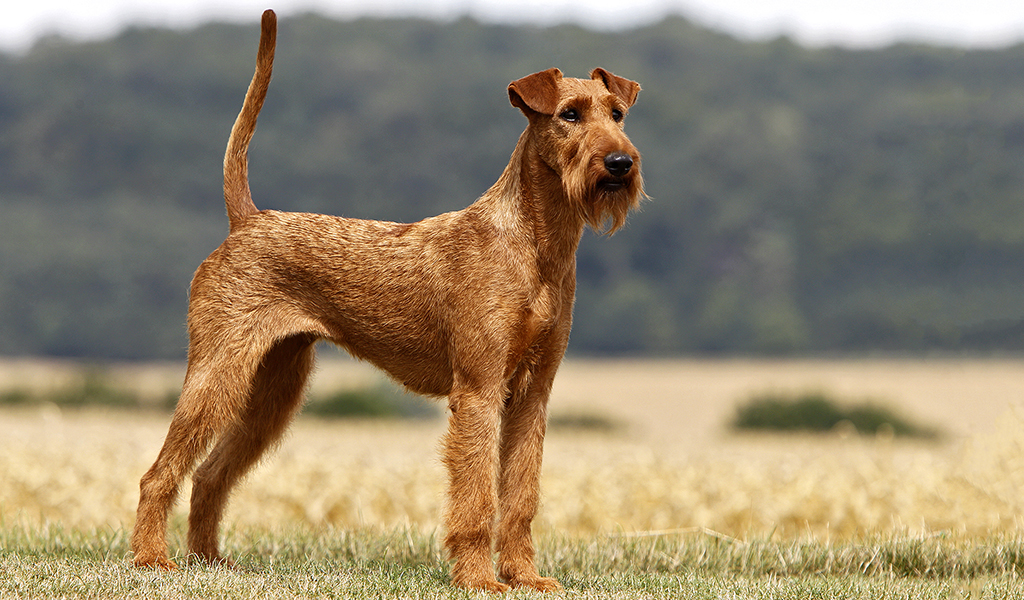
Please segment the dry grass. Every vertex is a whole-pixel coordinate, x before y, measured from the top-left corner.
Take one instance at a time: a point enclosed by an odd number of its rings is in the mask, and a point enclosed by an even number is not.
[[[673,361],[649,362],[568,362],[556,386],[552,407],[560,422],[601,424],[590,428],[553,428],[548,439],[543,482],[544,502],[537,524],[541,568],[567,586],[563,598],[619,598],[1024,598],[1019,578],[1024,568],[1024,422],[1017,407],[1024,396],[1024,361]],[[154,458],[169,422],[167,413],[34,406],[0,410],[0,597],[179,598],[478,598],[452,589],[438,540],[444,476],[436,451],[445,420],[370,422],[300,419],[282,445],[235,494],[226,519],[225,548],[243,567],[236,572],[190,563],[177,575],[131,569],[126,535],[134,518],[138,479]],[[800,392],[824,389],[842,398],[880,397],[908,415],[952,433],[940,443],[847,435],[732,435],[724,427],[737,404],[762,391]],[[81,375],[74,364],[0,363],[0,389],[66,387]],[[109,380],[155,402],[180,381],[181,365],[116,367]],[[327,361],[313,389],[315,395],[380,381],[368,368],[349,362]],[[184,501],[172,518],[172,553],[184,550]]]
[[[686,532],[707,529],[735,539],[764,538],[834,540],[889,534],[916,536],[942,532],[965,540],[1021,534],[1024,511],[1024,425],[1012,408],[1019,399],[1024,362],[857,362],[668,361],[651,363],[568,363],[556,386],[554,411],[593,412],[625,424],[624,429],[590,432],[553,430],[548,440],[543,483],[544,502],[536,530],[582,535]],[[343,528],[408,526],[425,532],[437,529],[445,481],[436,450],[445,421],[382,423],[300,419],[284,443],[233,497],[226,521],[238,527],[334,526]],[[133,521],[138,479],[154,458],[168,426],[166,414],[86,411],[63,412],[51,407],[3,411],[0,421],[0,522],[9,526],[59,522],[70,528],[128,528]],[[943,444],[842,436],[731,436],[722,429],[735,404],[758,390],[811,388],[835,390],[847,397],[890,397],[898,408],[955,434]],[[327,374],[342,373],[350,381],[374,380],[358,365],[330,363],[321,371],[319,386],[328,388]],[[180,519],[187,509],[181,502],[176,513]]]

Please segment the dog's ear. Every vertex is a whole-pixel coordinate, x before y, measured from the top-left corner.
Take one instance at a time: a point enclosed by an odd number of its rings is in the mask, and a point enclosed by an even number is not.
[[[555,67],[547,70],[532,74],[512,82],[508,85],[508,91],[511,104],[521,110],[528,115],[530,111],[547,115],[553,115],[555,111],[559,97],[558,90],[558,84],[562,77],[562,72]]]
[[[641,89],[640,85],[634,81],[619,77],[604,69],[600,68],[595,68],[591,73],[591,79],[602,81],[606,88],[611,92],[619,97],[628,106],[632,106],[635,102],[638,94]]]

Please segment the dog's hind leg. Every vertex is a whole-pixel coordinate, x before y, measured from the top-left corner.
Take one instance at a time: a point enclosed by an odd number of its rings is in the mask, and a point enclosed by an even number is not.
[[[137,566],[154,566],[173,569],[176,565],[167,556],[166,531],[169,511],[177,498],[182,481],[191,471],[199,457],[206,451],[212,441],[228,424],[221,410],[210,410],[213,406],[222,402],[221,395],[230,391],[220,386],[212,385],[204,377],[188,374],[164,444],[155,462],[143,477],[140,484],[140,497],[136,521],[131,540]]]
[[[315,337],[307,335],[296,335],[279,341],[265,355],[254,376],[251,395],[237,422],[230,425],[205,462],[196,470],[190,507],[188,542],[190,552],[210,562],[228,562],[219,554],[217,537],[219,524],[231,489],[259,459],[265,451],[279,440],[301,405],[308,377],[313,367]]]
[[[131,538],[135,565],[175,568],[167,553],[166,532],[169,512],[178,495],[181,483],[216,437],[237,421],[246,404],[254,373],[263,353],[257,344],[224,344],[223,337],[198,336],[212,343],[205,345],[195,342],[190,349],[190,358],[183,388],[164,443],[156,460],[140,481],[140,497],[136,521]]]

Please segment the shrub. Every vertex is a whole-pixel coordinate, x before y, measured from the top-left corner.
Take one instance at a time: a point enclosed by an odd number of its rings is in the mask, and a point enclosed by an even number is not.
[[[584,431],[598,433],[616,433],[625,428],[624,424],[608,416],[592,412],[572,412],[570,413],[557,413],[549,417],[548,428],[552,430],[569,431]]]
[[[890,409],[876,402],[868,401],[854,405],[844,406],[821,392],[810,392],[792,396],[779,393],[759,394],[738,408],[731,424],[733,429],[748,430],[802,431],[820,432],[832,430],[841,424],[848,424],[861,433],[872,434],[890,432],[896,435],[923,438],[938,438],[939,432],[933,428],[913,423]]]
[[[437,415],[436,408],[419,397],[404,392],[396,387],[382,384],[372,387],[343,390],[330,395],[313,399],[303,411],[308,414],[324,417],[345,418],[424,418]]]
[[[141,402],[137,394],[119,388],[111,384],[106,374],[101,370],[93,368],[85,371],[80,382],[49,394],[47,400],[59,406],[66,406],[71,407],[82,406],[140,407]]]
[[[90,368],[83,370],[81,378],[72,383],[60,388],[51,390],[12,389],[0,393],[0,404],[11,405],[53,404],[62,407],[104,406],[111,407],[140,407],[144,405],[137,393],[122,389],[111,383],[105,371],[99,368]]]

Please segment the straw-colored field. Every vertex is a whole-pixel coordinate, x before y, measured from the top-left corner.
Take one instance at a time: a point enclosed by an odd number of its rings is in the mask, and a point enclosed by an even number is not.
[[[969,538],[1020,533],[1024,526],[1024,373],[1024,360],[852,360],[848,361],[676,360],[672,361],[569,361],[562,369],[553,395],[552,413],[596,413],[625,425],[615,433],[552,430],[546,446],[542,509],[536,529],[586,535],[598,532],[630,534],[706,528],[727,536],[836,539],[864,534],[947,532]],[[436,454],[444,418],[422,422],[345,422],[300,417],[285,441],[234,495],[226,521],[237,526],[334,525],[344,527],[406,524],[431,531],[438,526],[445,477]],[[65,411],[49,408],[0,409],[0,525],[59,522],[69,527],[131,527],[139,478],[153,460],[166,431],[168,415],[158,412]],[[852,401],[871,396],[950,433],[941,443],[842,436],[736,436],[724,428],[734,406],[753,392],[822,390]],[[68,365],[16,361],[0,365],[0,389],[28,385],[49,385],[71,376]],[[112,377],[156,396],[180,381],[181,365],[115,368]],[[322,364],[313,392],[373,382],[377,376],[366,366],[330,358]]]

